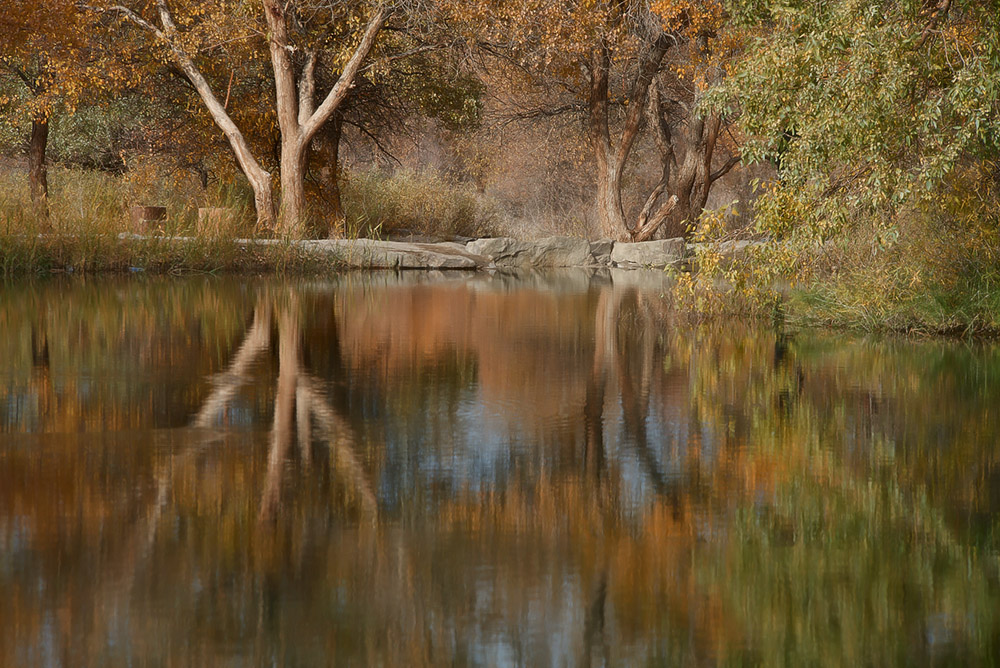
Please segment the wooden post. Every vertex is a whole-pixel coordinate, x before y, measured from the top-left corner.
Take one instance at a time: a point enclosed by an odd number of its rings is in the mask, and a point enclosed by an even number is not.
[[[130,219],[132,232],[138,234],[144,234],[148,233],[159,223],[166,221],[167,215],[166,207],[158,206],[133,206],[130,210]]]

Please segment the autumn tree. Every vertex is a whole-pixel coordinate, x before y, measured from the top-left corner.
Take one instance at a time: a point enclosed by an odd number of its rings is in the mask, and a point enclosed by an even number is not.
[[[901,211],[944,202],[962,189],[980,218],[1000,179],[1000,3],[957,0],[881,0],[863,3],[839,1],[822,3],[795,0],[788,2],[737,2],[732,5],[734,20],[743,23],[755,35],[729,77],[712,95],[712,107],[740,110],[739,126],[745,135],[744,156],[754,162],[770,161],[779,165],[781,179],[764,193],[757,206],[759,227],[785,239],[796,236],[811,242],[830,240],[863,220],[879,228],[879,239],[897,237]],[[960,184],[963,171],[973,174],[972,183]]]
[[[491,54],[501,54],[516,61],[523,70],[536,73],[536,83],[551,92],[551,103],[523,116],[535,117],[569,113],[581,115],[596,167],[597,211],[603,235],[622,240],[640,241],[652,238],[669,221],[673,232],[684,232],[682,223],[695,220],[706,203],[711,185],[738,164],[738,157],[720,155],[719,149],[726,116],[720,113],[703,113],[698,106],[703,92],[724,73],[718,61],[724,50],[715,48],[726,21],[721,3],[711,1],[648,2],[644,0],[617,2],[562,2],[555,0],[523,0],[512,3],[489,2],[468,4],[455,8],[455,15],[478,28],[477,37]],[[625,174],[634,160],[636,145],[647,128],[652,128],[659,151],[661,177],[645,198],[639,212],[631,217],[624,200]]]
[[[161,1],[122,4],[100,4],[95,8],[106,14],[116,14],[146,31],[164,50],[164,57],[178,67],[191,83],[216,124],[223,131],[241,169],[253,189],[259,225],[283,234],[301,234],[306,216],[304,177],[311,141],[342,104],[368,57],[395,6],[378,3],[261,0],[260,5],[243,2]],[[272,191],[272,179],[219,94],[219,83],[210,81],[203,61],[221,45],[242,41],[267,54],[273,74],[274,109],[281,136],[279,154],[280,206]],[[331,88],[320,96],[316,90],[318,68],[328,68],[339,73]],[[333,25],[348,25],[351,29],[346,40],[330,40]]]
[[[7,81],[2,101],[9,118],[17,125],[23,119],[30,122],[31,128],[28,143],[28,159],[31,196],[43,220],[48,196],[47,153],[51,117],[60,109],[71,112],[84,101],[92,102],[102,94],[128,84],[129,73],[122,63],[109,60],[107,51],[87,37],[94,31],[95,17],[72,4],[47,0],[41,1],[11,0],[0,14],[0,34],[5,35],[0,45],[0,73]]]

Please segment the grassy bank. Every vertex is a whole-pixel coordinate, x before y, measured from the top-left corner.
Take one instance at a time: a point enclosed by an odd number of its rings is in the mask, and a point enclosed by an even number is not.
[[[49,197],[44,211],[32,206],[24,167],[9,164],[0,167],[0,277],[58,272],[117,272],[146,271],[160,273],[215,272],[272,273],[323,273],[340,269],[344,265],[331,255],[311,253],[292,243],[240,244],[235,240],[255,237],[251,193],[237,185],[214,184],[205,190],[192,179],[138,171],[121,176],[95,171],[54,167],[49,170]],[[347,176],[343,197],[349,236],[381,237],[404,230],[420,234],[477,236],[498,231],[499,208],[470,187],[449,183],[433,173],[405,172],[393,174],[370,171]],[[128,207],[136,205],[164,205],[168,216],[141,236],[133,236]],[[198,207],[222,207],[228,212],[225,222],[200,230]],[[323,215],[322,206],[316,205],[314,215]]]
[[[679,276],[674,296],[677,305],[697,318],[740,317],[777,320],[794,327],[820,327],[869,332],[959,336],[970,335],[1000,335],[1000,201],[990,189],[969,197],[963,188],[954,195],[947,191],[934,200],[905,206],[891,219],[868,216],[845,217],[835,224],[802,225],[797,211],[781,208],[780,215],[793,218],[789,225],[767,227],[767,238],[755,227],[741,232],[770,241],[736,257],[713,251],[726,236],[708,224],[697,231],[695,240],[708,242],[696,261],[700,269],[696,274]],[[766,210],[757,225],[774,215]]]
[[[0,277],[54,273],[128,272],[145,271],[160,273],[216,272],[277,273],[310,273],[337,269],[341,265],[333,258],[308,253],[288,242],[249,247],[235,242],[249,230],[247,204],[238,192],[222,188],[196,197],[183,187],[169,194],[154,189],[144,198],[128,180],[102,172],[54,167],[49,172],[50,195],[43,211],[31,204],[26,174],[20,169],[9,167],[0,172]],[[150,235],[132,236],[127,206],[143,200],[166,204],[168,218],[150,228]],[[220,225],[209,234],[197,234],[197,208],[208,205],[224,207],[234,212],[231,223]]]
[[[120,238],[116,235],[88,234],[56,234],[37,236],[0,236],[0,277],[6,278],[25,275],[59,273],[115,273],[144,271],[167,274],[202,273],[264,273],[287,274],[322,273],[342,269],[344,265],[335,258],[307,252],[290,243],[278,243],[258,246],[239,244],[232,238],[195,239],[145,238]]]
[[[951,285],[936,283],[915,287],[871,284],[864,276],[841,276],[815,281],[791,291],[784,307],[787,322],[796,326],[824,327],[872,332],[896,332],[923,335],[969,336],[973,335],[1000,336],[1000,277],[993,272],[983,273],[971,271]]]
[[[989,191],[974,199],[967,196],[949,198],[947,192],[934,203],[904,210],[890,226],[858,225],[824,247],[824,252],[813,261],[812,270],[790,298],[787,309],[794,320],[806,324],[876,331],[895,331],[923,334],[1000,334],[1000,206]]]

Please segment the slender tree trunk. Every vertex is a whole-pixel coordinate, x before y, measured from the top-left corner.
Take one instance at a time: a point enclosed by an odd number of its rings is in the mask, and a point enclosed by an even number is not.
[[[621,171],[611,144],[608,113],[608,80],[611,61],[609,47],[603,42],[593,50],[589,66],[590,86],[588,105],[589,110],[588,133],[595,156],[597,176],[597,209],[603,236],[622,241],[627,231],[621,197]]]
[[[328,217],[323,218],[328,221],[325,229],[318,229],[316,233],[333,238],[338,238],[344,236],[345,220],[341,196],[339,150],[342,133],[343,122],[341,114],[335,114],[327,124],[324,131],[317,135],[317,150],[316,154],[319,160],[319,178],[328,203]]]
[[[47,203],[48,196],[47,167],[46,153],[49,129],[48,118],[40,114],[33,119],[29,148],[29,179],[32,202],[42,228],[46,231],[50,228]]]
[[[276,221],[276,211],[272,191],[270,174],[260,166],[241,131],[229,115],[224,104],[216,97],[211,87],[178,39],[178,30],[165,0],[158,0],[156,5],[162,28],[157,27],[132,10],[122,6],[114,6],[111,11],[121,12],[132,22],[153,34],[170,49],[175,62],[195,88],[216,124],[224,133],[236,157],[239,166],[248,180],[254,193],[258,225],[267,229],[273,229]]]

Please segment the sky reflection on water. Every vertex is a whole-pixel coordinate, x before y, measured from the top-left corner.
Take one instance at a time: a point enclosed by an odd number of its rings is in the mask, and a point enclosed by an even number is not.
[[[1000,355],[994,345],[862,339],[814,332],[782,333],[727,323],[695,328],[677,321],[660,300],[663,277],[564,273],[516,276],[351,275],[328,281],[281,282],[219,279],[58,281],[0,287],[0,592],[0,665],[309,665],[340,663],[515,665],[719,664],[828,665],[993,664],[1000,650],[998,560]]]

